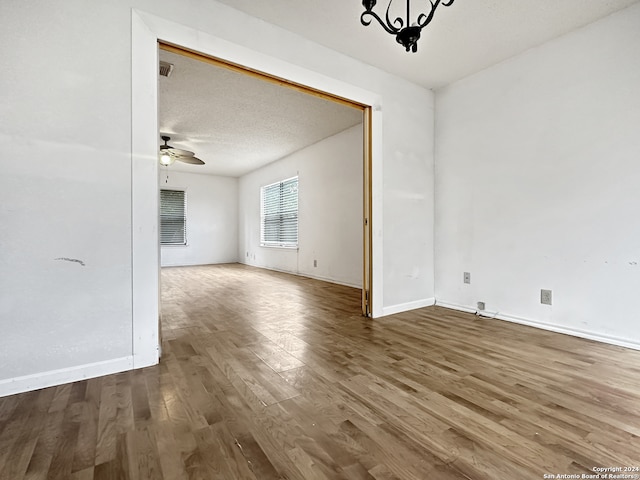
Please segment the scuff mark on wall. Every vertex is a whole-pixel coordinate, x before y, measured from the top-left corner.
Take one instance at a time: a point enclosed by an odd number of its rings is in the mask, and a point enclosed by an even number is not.
[[[54,259],[57,260],[66,261],[71,262],[78,263],[82,266],[85,266],[85,263],[82,261],[78,259],[69,258],[65,257],[61,257]]]

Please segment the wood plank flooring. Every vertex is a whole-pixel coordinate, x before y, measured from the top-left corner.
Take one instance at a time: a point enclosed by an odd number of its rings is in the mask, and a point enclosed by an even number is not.
[[[640,467],[640,352],[433,307],[374,320],[359,316],[359,290],[236,264],[166,269],[162,271],[164,355],[159,366],[74,383],[0,399],[0,479],[63,479],[82,480],[101,479],[435,479],[543,479],[545,474],[591,474],[594,467]]]

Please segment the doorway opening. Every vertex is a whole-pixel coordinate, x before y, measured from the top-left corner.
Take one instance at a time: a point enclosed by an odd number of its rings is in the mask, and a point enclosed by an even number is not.
[[[235,74],[240,74],[242,78],[257,80],[266,84],[300,94],[315,101],[319,100],[345,110],[357,111],[360,119],[362,148],[361,175],[362,186],[361,215],[357,221],[361,222],[362,242],[361,254],[362,262],[362,277],[360,282],[361,294],[361,313],[366,316],[371,316],[372,251],[371,246],[372,237],[371,218],[371,171],[372,167],[371,156],[371,108],[366,105],[316,89],[224,60],[205,55],[194,51],[159,41],[160,57],[164,60],[170,60],[178,56],[204,63]],[[166,126],[160,125],[161,134],[175,134],[175,131],[162,131]],[[217,110],[224,116],[229,113],[223,107]],[[199,167],[186,166],[195,174]],[[250,257],[250,252],[247,246],[246,255]],[[319,133],[320,137],[318,141],[322,139],[323,134]],[[240,249],[240,253],[244,253],[244,249]],[[214,125],[210,130],[216,130]],[[275,158],[270,161],[278,160]],[[302,275],[305,273],[297,272]]]
[[[364,109],[365,139],[363,143],[366,192],[363,209],[366,214],[366,246],[363,269],[366,275],[364,292],[370,292],[366,299],[369,315],[374,318],[383,315],[383,239],[381,227],[382,217],[382,157],[383,99],[379,86],[369,88],[289,62],[285,59],[268,55],[250,47],[245,47],[208,33],[133,8],[132,13],[132,48],[131,187],[132,256],[131,261],[132,283],[132,339],[133,369],[157,364],[159,359],[159,333],[158,328],[160,300],[159,282],[160,264],[160,247],[158,239],[159,220],[158,101],[158,42],[173,46],[179,46],[186,51],[203,53],[206,57],[221,59],[234,66],[247,66],[252,72],[263,72],[272,78],[304,88],[309,85],[318,92],[329,92],[330,96],[355,103]]]

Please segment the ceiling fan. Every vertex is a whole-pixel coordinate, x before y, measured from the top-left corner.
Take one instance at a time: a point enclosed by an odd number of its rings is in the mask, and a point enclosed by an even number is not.
[[[205,165],[205,162],[194,156],[194,153],[189,151],[175,148],[168,145],[170,138],[169,136],[161,136],[161,137],[165,144],[160,146],[160,161],[161,165],[166,166],[173,164],[175,160],[190,164],[199,165]]]

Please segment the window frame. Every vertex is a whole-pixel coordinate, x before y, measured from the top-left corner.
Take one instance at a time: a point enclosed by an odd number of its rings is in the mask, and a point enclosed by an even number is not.
[[[299,245],[299,175],[295,175],[260,187],[260,246],[268,248],[276,248],[297,250]],[[265,213],[265,194],[270,187],[279,186],[281,190],[283,185],[295,179],[296,193],[295,224],[295,243],[284,241],[283,242],[280,231],[278,240],[265,240],[265,235],[267,215]],[[285,214],[281,209],[275,214],[271,214],[274,216],[276,215],[281,216]],[[282,199],[283,193],[280,189],[279,196],[279,203],[282,204]],[[282,226],[282,219],[280,219],[280,229]]]
[[[187,205],[188,207],[187,198],[187,193],[186,189],[180,188],[160,188],[159,199],[159,229],[160,247],[183,247],[188,246],[188,237],[187,220],[188,216]],[[178,243],[174,242],[170,243],[163,243],[163,230],[162,221],[163,217],[162,206],[162,191],[181,192],[183,195],[183,243]]]

